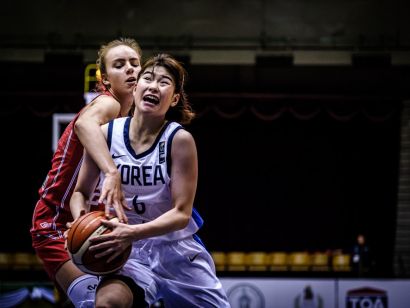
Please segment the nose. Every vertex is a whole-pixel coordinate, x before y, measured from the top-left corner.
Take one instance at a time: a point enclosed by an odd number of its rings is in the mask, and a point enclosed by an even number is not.
[[[157,91],[158,89],[158,82],[155,80],[154,80],[150,82],[148,88],[151,91]]]
[[[134,71],[134,67],[130,64],[127,65],[126,73],[128,74],[132,74]]]

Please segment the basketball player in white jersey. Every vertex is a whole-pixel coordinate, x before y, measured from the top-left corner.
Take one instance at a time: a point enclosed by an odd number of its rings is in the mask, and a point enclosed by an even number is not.
[[[110,256],[110,261],[132,244],[133,248],[130,256],[123,268],[113,275],[106,276],[101,279],[96,295],[96,307],[122,307],[141,306],[138,296],[139,289],[147,306],[162,298],[166,307],[229,307],[228,300],[220,282],[216,276],[214,264],[210,255],[194,234],[203,222],[193,209],[193,203],[196,191],[198,174],[196,146],[192,135],[179,125],[189,123],[194,116],[184,91],[185,70],[174,58],[165,54],[161,54],[148,60],[142,67],[134,94],[136,106],[134,116],[114,120],[102,128],[112,155],[120,172],[125,197],[131,210],[126,211],[129,224],[104,221],[105,226],[113,228],[111,233],[95,238],[90,249],[95,251],[96,256]],[[78,218],[81,211],[88,211],[87,201],[99,177],[103,175],[91,158],[86,152],[77,184],[70,203],[74,219]]]

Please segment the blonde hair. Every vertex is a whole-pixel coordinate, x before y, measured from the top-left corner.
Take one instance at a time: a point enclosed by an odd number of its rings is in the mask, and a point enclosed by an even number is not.
[[[134,39],[130,38],[119,38],[101,46],[98,52],[98,57],[96,61],[97,68],[97,72],[99,72],[100,78],[97,78],[97,82],[96,89],[98,91],[103,91],[107,90],[106,86],[102,82],[101,76],[107,73],[106,64],[106,60],[105,58],[109,50],[118,46],[124,45],[130,47],[139,55],[140,59],[142,55],[142,51],[138,43]]]

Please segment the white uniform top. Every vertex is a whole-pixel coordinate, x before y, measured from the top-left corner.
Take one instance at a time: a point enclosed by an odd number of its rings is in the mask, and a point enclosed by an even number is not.
[[[108,127],[107,142],[113,159],[121,175],[122,186],[127,203],[133,210],[126,212],[130,224],[139,224],[153,220],[168,211],[172,209],[172,202],[170,186],[171,160],[171,151],[172,141],[175,134],[179,129],[183,129],[181,125],[175,122],[167,122],[161,130],[156,139],[150,148],[142,153],[136,154],[129,139],[130,117],[126,117],[113,120],[110,122]],[[194,209],[188,225],[183,229],[153,238],[153,239],[166,241],[182,239],[195,234],[204,222],[195,209]],[[101,177],[105,177],[102,173]]]
[[[159,299],[163,297],[166,307],[211,307],[226,308],[230,307],[227,297],[220,281],[216,276],[214,264],[211,256],[194,233],[202,226],[203,221],[194,208],[189,223],[186,228],[160,236],[141,240],[133,242],[133,248],[131,254],[126,263],[117,273],[119,277],[130,277],[145,293],[145,301],[151,306]],[[167,122],[150,148],[146,151],[137,155],[131,146],[129,136],[129,131],[131,118],[120,118],[109,123],[107,139],[111,154],[121,175],[122,185],[128,205],[134,210],[126,211],[130,224],[138,224],[153,220],[172,208],[172,201],[170,187],[171,159],[171,148],[174,135],[182,126],[174,122]]]

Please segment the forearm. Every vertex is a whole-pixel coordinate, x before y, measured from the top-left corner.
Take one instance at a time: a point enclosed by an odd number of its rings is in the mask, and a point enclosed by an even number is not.
[[[189,215],[185,212],[174,207],[173,209],[165,213],[154,220],[146,223],[135,225],[133,226],[134,232],[133,236],[134,240],[138,240],[162,235],[185,228],[188,225],[191,215]]]
[[[72,196],[70,200],[70,209],[74,220],[81,216],[82,211],[86,213],[90,211],[90,207],[87,201],[88,200],[83,193],[79,192],[80,191],[75,191]]]
[[[110,174],[115,176],[118,172],[113,160],[112,160],[107,144],[107,142],[102,132],[100,125],[94,121],[85,121],[78,120],[75,125],[75,130],[78,137],[86,150],[102,172],[107,175]]]

